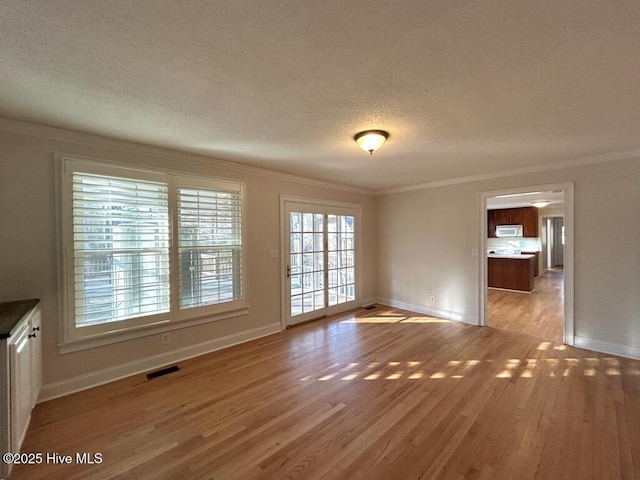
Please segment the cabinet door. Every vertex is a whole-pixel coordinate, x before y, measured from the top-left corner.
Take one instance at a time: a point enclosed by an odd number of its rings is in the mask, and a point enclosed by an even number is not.
[[[487,234],[488,238],[496,238],[496,225],[497,227],[496,219],[495,210],[488,210],[487,213],[487,230],[488,228]]]
[[[523,225],[523,220],[522,209],[518,208],[511,208],[513,209],[509,209],[509,224],[516,225]]]
[[[512,224],[511,221],[510,210],[512,209],[497,209],[499,210],[494,210],[495,214],[495,217],[496,225],[508,225]]]
[[[31,378],[32,344],[30,336],[30,326],[28,322],[24,322],[24,327],[17,332],[10,345],[10,399],[11,403],[10,436],[10,450],[15,453],[19,452],[29,423],[32,405]]]
[[[521,209],[522,213],[523,235],[525,237],[538,237],[538,213],[537,208],[533,207],[525,207]]]

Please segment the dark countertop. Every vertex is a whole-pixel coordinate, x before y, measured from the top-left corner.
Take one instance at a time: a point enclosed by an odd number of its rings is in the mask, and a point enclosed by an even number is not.
[[[11,332],[18,322],[39,303],[39,299],[29,299],[29,300],[6,302],[0,304],[0,339],[10,338]]]

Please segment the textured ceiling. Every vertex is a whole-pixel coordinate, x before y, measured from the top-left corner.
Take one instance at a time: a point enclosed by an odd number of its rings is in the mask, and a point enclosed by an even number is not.
[[[1,0],[0,5],[0,116],[149,144],[364,188],[383,189],[487,173],[640,148],[640,2],[636,0],[588,1],[581,0],[521,1],[371,1],[275,0],[265,1],[87,0]],[[372,157],[358,149],[352,135],[367,128],[388,129],[391,138]]]

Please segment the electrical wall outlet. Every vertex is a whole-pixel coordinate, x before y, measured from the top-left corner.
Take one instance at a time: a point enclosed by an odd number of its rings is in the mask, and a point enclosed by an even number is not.
[[[170,334],[168,333],[163,333],[161,336],[161,343],[162,345],[166,345],[170,343]]]
[[[435,295],[431,295],[430,298],[430,303],[434,304],[437,303],[437,297]]]

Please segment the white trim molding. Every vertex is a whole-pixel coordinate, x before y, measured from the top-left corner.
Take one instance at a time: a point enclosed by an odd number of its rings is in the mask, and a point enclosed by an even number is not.
[[[0,130],[25,135],[38,137],[118,151],[133,154],[166,159],[180,163],[186,160],[203,166],[252,175],[334,190],[371,195],[376,193],[372,190],[328,182],[311,178],[214,158],[161,147],[153,146],[92,134],[84,133],[4,118],[0,118]]]
[[[373,305],[376,303],[378,299],[375,297],[368,297],[370,298],[362,299],[360,303],[361,307],[365,307]]]
[[[57,382],[53,382],[43,386],[38,399],[38,403],[74,393],[162,367],[171,363],[182,361],[236,345],[277,333],[281,331],[279,322],[254,329],[210,340],[141,359],[129,362]]]
[[[146,156],[161,158],[179,162],[189,160],[193,163],[226,170],[312,186],[367,195],[383,195],[413,191],[525,174],[635,158],[640,158],[640,150],[636,149],[620,151],[561,161],[544,163],[482,174],[459,177],[436,181],[379,190],[355,187],[277,171],[191,153],[185,152],[92,134],[85,133],[0,117],[0,130],[25,135],[38,137]]]
[[[478,282],[479,286],[479,308],[478,325],[486,326],[487,290],[487,202],[489,198],[500,195],[525,193],[535,191],[562,191],[564,195],[564,220],[565,234],[564,257],[564,314],[563,343],[574,346],[574,238],[574,185],[572,181],[564,183],[526,186],[494,191],[479,192],[478,213],[480,221],[478,268],[479,276]]]
[[[640,158],[640,150],[635,149],[596,155],[563,161],[533,165],[483,174],[453,178],[439,181],[418,184],[382,190],[376,192],[377,195],[383,195],[408,192],[418,190],[428,189],[474,182],[540,172],[575,167],[621,160],[636,159]]]
[[[377,297],[377,298],[375,303],[418,313],[435,317],[459,322],[477,326],[478,324],[478,317],[462,313],[421,305],[404,302],[392,299]]]
[[[178,267],[177,194],[179,187],[202,188],[235,192],[241,203],[241,257],[246,258],[247,221],[246,216],[246,186],[244,182],[200,175],[184,175],[131,165],[97,161],[76,156],[56,153],[54,157],[56,176],[56,206],[60,211],[56,216],[57,221],[62,221],[57,225],[58,241],[59,300],[62,310],[59,319],[59,350],[62,354],[183,328],[226,319],[248,314],[246,262],[242,262],[241,275],[241,297],[227,302],[209,305],[200,305],[191,309],[181,309],[178,303],[178,286],[176,282],[170,281],[171,301],[166,310],[141,317],[77,327],[74,308],[77,287],[74,279],[73,252],[74,232],[72,222],[74,216],[72,203],[73,180],[76,173],[96,175],[103,177],[120,176],[129,180],[159,182],[165,190],[166,198],[154,197],[154,202],[166,202],[168,226],[167,266],[172,281],[174,268]]]
[[[602,353],[609,354],[632,359],[640,360],[640,348],[630,346],[611,343],[587,338],[575,335],[574,340],[575,338],[575,346],[581,348],[590,350]]]
[[[157,324],[148,325],[133,329],[129,328],[118,331],[81,339],[58,344],[59,352],[65,354],[106,345],[112,344],[153,335],[158,335],[181,329],[246,315],[249,313],[250,306],[246,306],[241,308],[216,314],[175,322],[164,322]],[[64,328],[64,316],[60,321],[63,324],[59,327]]]

